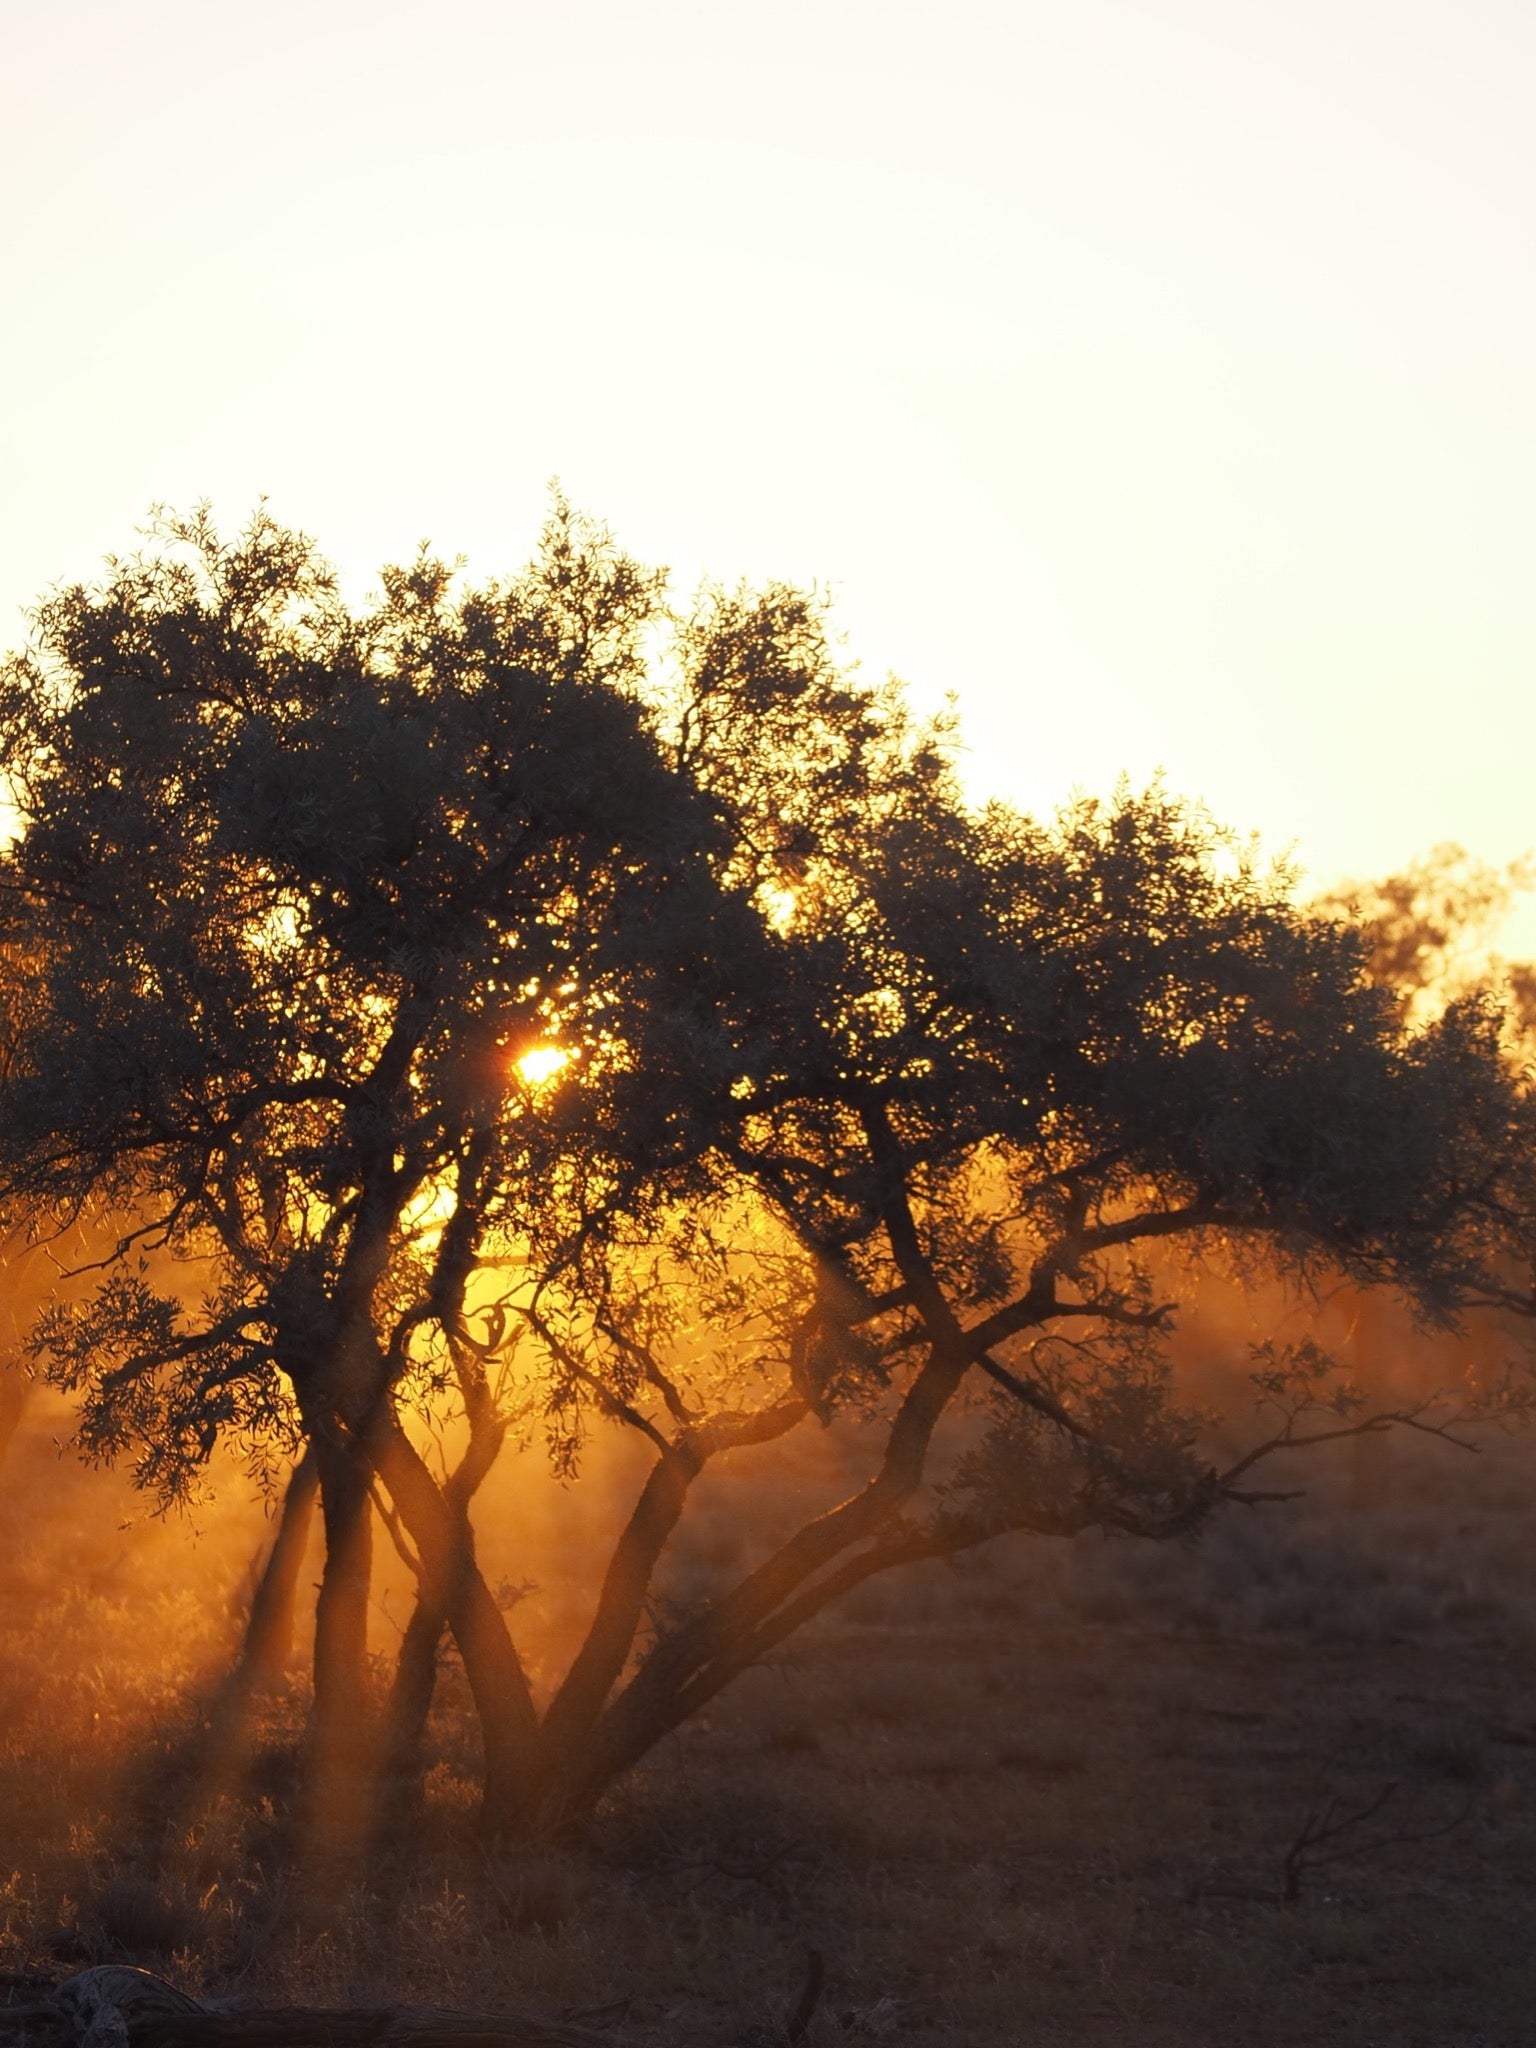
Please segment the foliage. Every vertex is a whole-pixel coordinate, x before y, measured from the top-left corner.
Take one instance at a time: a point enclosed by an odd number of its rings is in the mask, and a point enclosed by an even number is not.
[[[1457,844],[1446,842],[1398,873],[1373,884],[1346,883],[1316,902],[1317,911],[1349,920],[1362,930],[1369,942],[1368,972],[1377,985],[1394,990],[1404,1003],[1423,1013],[1488,980],[1498,965],[1489,954],[1490,942],[1518,896],[1536,886],[1536,869],[1528,857],[1501,869],[1474,859]],[[1528,965],[1506,970],[1518,999],[1531,973]]]
[[[43,1334],[63,1376],[88,1389],[87,1432],[109,1447],[130,1394],[161,1487],[182,1488],[215,1420],[274,1420],[293,1389],[325,1405],[323,1354],[346,1342],[347,1290],[398,1299],[385,1347],[457,1314],[452,1259],[411,1257],[410,1205],[444,1182],[473,1203],[515,1156],[529,1089],[515,1085],[519,1050],[564,1027],[576,997],[597,1005],[616,953],[671,879],[690,834],[680,782],[645,735],[631,691],[656,582],[601,544],[583,550],[570,516],[558,510],[538,565],[519,581],[454,597],[446,568],[426,558],[388,575],[373,610],[353,618],[309,545],[259,517],[237,544],[221,544],[203,515],[162,526],[158,551],[115,566],[104,590],[65,589],[40,609],[37,651],[8,665],[0,691],[0,737],[23,828],[5,863],[13,921],[36,955],[16,1016],[17,1055],[6,1093],[11,1191],[57,1217],[115,1215],[129,1243],[212,1264],[204,1313],[191,1324],[145,1273],[114,1271],[93,1303],[56,1313]]]
[[[317,1450],[329,1553],[317,1645],[317,1696],[359,1712],[372,1500],[386,1497],[417,1551],[421,1592],[395,1680],[393,1755],[406,1758],[430,1700],[443,1625],[457,1637],[484,1729],[488,1802],[499,1826],[549,1830],[583,1815],[615,1776],[810,1615],[872,1574],[1019,1530],[1189,1531],[1334,1398],[1314,1360],[1264,1364],[1289,1421],[1221,1474],[1174,1403],[1161,1346],[1176,1305],[1155,1295],[1145,1256],[1168,1241],[1405,1291],[1432,1318],[1479,1300],[1517,1304],[1505,1258],[1529,1211],[1529,1115],[1489,998],[1472,992],[1417,1025],[1371,973],[1370,940],[1295,903],[1287,878],[1160,789],[1073,804],[1052,823],[965,802],[949,763],[949,734],[838,668],[816,603],[793,591],[710,591],[674,620],[659,582],[557,503],[537,561],[518,579],[469,591],[425,554],[354,614],[308,543],[259,518],[231,545],[202,516],[163,523],[152,551],[41,607],[36,647],[0,674],[0,750],[22,824],[0,867],[13,961],[0,1106],[0,1195],[41,1233],[84,1220],[110,1233],[100,1283],[53,1306],[35,1336],[52,1373],[83,1396],[83,1437],[171,1499],[187,1489],[220,1432],[308,1439]],[[652,1456],[581,1648],[542,1708],[474,1557],[470,1505],[508,1430],[513,1366],[568,1471],[594,1418],[634,1432]],[[639,1651],[656,1577],[699,1474],[713,1461],[853,1407],[874,1425],[872,1468],[846,1497]],[[448,1400],[471,1424],[462,1464],[434,1476],[402,1426],[413,1405]],[[991,1423],[961,1426],[984,1389]]]

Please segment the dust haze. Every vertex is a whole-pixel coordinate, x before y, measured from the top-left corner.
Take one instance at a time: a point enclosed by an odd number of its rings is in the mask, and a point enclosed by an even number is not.
[[[480,586],[424,549],[354,609],[317,545],[259,511],[231,537],[206,510],[160,515],[142,551],[39,605],[32,644],[0,664],[0,757],[18,824],[0,859],[0,1292],[3,1979],[17,2026],[111,2026],[117,2048],[363,2042],[1016,2042],[1178,2043],[1335,2041],[1522,2040],[1532,1989],[1522,1904],[1536,1852],[1532,1547],[1533,969],[1498,956],[1498,926],[1533,878],[1442,845],[1407,870],[1307,900],[1294,874],[1157,781],[1036,818],[965,792],[957,724],[849,667],[822,597],[781,584],[678,591],[556,492],[531,562]]]

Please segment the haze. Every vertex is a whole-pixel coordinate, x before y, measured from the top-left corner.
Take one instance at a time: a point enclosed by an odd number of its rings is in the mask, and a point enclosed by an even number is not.
[[[973,782],[1035,804],[1155,771],[1277,847],[1293,842],[1316,879],[1382,871],[1447,837],[1504,860],[1536,839],[1525,792],[1532,739],[1536,300],[1530,253],[1536,22],[1516,5],[1164,0],[989,6],[440,4],[113,5],[11,0],[0,67],[0,156],[5,174],[0,639],[13,642],[38,591],[125,545],[151,501],[208,497],[231,524],[258,498],[319,537],[355,586],[425,535],[489,572],[524,559],[552,473],[633,549],[678,571],[824,581],[864,664],[961,697]]]

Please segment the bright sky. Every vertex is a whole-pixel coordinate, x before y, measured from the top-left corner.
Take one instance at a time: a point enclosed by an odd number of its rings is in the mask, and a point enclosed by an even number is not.
[[[129,543],[150,502],[209,498],[232,524],[265,492],[276,515],[313,532],[354,581],[425,536],[488,573],[526,558],[551,474],[634,550],[679,572],[818,580],[835,590],[854,654],[962,702],[973,782],[1036,806],[1155,771],[1276,847],[1292,842],[1319,882],[1386,870],[1447,837],[1500,861],[1536,843],[1536,10],[1525,0],[621,0],[264,0],[9,0],[0,19],[0,420],[0,641],[19,640],[28,601]]]

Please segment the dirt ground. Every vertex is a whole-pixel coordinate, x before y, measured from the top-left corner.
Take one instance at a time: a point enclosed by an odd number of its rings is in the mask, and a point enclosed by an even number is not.
[[[1536,1445],[1498,1439],[1475,1461],[1434,1444],[1399,1444],[1389,1468],[1318,1467],[1309,1501],[1226,1520],[1192,1548],[1028,1544],[868,1587],[657,1754],[578,1847],[534,1858],[488,1855],[472,1831],[473,1741],[449,1670],[423,1837],[358,1871],[340,1901],[282,1871],[283,1807],[300,1698],[275,1712],[248,1785],[200,1810],[194,1787],[166,1775],[187,1734],[186,1689],[228,1625],[237,1544],[204,1543],[196,1573],[176,1529],[117,1531],[100,1487],[60,1465],[8,1490],[0,1515],[8,1569],[0,1600],[0,1999],[100,1958],[142,1962],[203,1995],[304,2003],[415,2001],[581,2014],[622,2048],[777,2042],[817,1950],[826,1987],[806,2040],[1023,2048],[1514,2048],[1536,2041]]]

